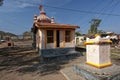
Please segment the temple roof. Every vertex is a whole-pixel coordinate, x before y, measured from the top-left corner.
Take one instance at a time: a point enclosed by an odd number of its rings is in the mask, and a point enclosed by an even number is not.
[[[37,28],[35,29],[40,28],[44,29],[48,28],[46,29],[50,28],[48,29],[54,29],[52,28],[57,29],[70,29],[81,28],[78,26],[68,24],[64,24],[56,23],[54,21],[54,17],[51,18],[51,20],[48,16],[47,17],[42,5],[39,6],[40,11],[40,15],[38,16],[34,15],[34,19],[33,28]]]
[[[37,22],[44,23],[51,23],[51,20],[48,16],[47,17],[42,5],[39,6],[40,12],[40,14],[37,18]]]
[[[41,23],[51,23],[51,22],[50,18],[43,14],[41,16],[40,14],[37,18],[37,21]]]
[[[53,23],[43,23],[35,22],[35,26],[39,28],[72,28],[70,29],[81,28],[78,26],[67,24],[63,24],[55,23],[51,24]]]

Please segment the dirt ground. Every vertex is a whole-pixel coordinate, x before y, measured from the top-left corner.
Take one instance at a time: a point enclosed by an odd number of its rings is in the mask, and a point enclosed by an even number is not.
[[[75,64],[82,63],[80,62],[85,62],[85,55],[84,55],[80,57],[76,57],[72,59],[67,60],[55,61],[51,61],[43,63],[40,62],[40,57],[38,53],[37,53],[35,49],[33,49],[31,43],[33,42],[29,41],[23,41],[19,42],[16,42],[14,43],[15,47],[4,47],[1,43],[0,46],[0,80],[66,80],[64,76],[59,72],[60,70],[66,67],[73,66]],[[120,65],[120,58],[112,57],[112,62],[117,65]]]

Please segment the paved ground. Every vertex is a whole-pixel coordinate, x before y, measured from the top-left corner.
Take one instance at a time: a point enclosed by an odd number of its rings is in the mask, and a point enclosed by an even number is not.
[[[0,51],[0,80],[66,80],[64,76],[60,73],[60,70],[65,68],[68,67],[73,66],[75,64],[82,63],[80,62],[85,62],[85,56],[77,57],[74,58],[69,60],[55,61],[50,62],[46,63],[40,63],[40,61],[38,53],[37,54],[36,50],[32,49],[31,45],[31,41],[23,41],[19,42],[15,42],[15,46],[17,47],[9,48],[2,48],[5,46],[1,45],[0,46],[1,46]],[[120,65],[120,59],[119,59],[115,57],[115,59],[114,60],[114,56],[112,59],[112,62],[118,65]]]
[[[73,72],[73,67],[72,69],[73,65],[72,67],[65,68],[60,71],[66,78],[68,80],[87,80],[78,74],[75,74],[75,72]]]

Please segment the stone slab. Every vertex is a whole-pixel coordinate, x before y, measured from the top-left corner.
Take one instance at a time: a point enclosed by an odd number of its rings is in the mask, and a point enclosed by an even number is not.
[[[100,69],[86,64],[84,63],[80,64],[78,64],[73,67],[74,72],[78,74],[83,76],[84,77],[88,80],[120,80],[120,66],[114,64],[111,66],[103,68]]]
[[[60,72],[65,76],[67,80],[120,80],[120,66],[116,65],[115,64],[109,67],[104,68],[100,69],[90,66],[84,63],[80,64],[79,64],[66,68],[61,70]]]
[[[68,80],[85,80],[85,78],[81,77],[83,76],[77,75],[73,72],[72,67],[68,67],[70,68],[67,68],[60,70],[61,74]]]

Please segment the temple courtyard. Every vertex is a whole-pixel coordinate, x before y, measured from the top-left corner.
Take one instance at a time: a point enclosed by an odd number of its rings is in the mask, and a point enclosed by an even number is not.
[[[0,44],[0,80],[54,80],[66,80],[65,76],[64,76],[60,73],[60,69],[61,70],[68,67],[75,65],[75,64],[84,63],[86,58],[85,50],[83,49],[77,48],[77,50],[83,53],[83,56],[68,58],[70,59],[58,60],[50,61],[42,63],[40,62],[40,58],[38,53],[37,53],[35,49],[33,49],[31,43],[33,42],[31,41],[18,41],[13,44],[16,46],[12,47],[4,47],[4,44]],[[112,54],[111,57],[112,63],[120,66],[120,49],[113,47],[111,49]],[[81,80],[85,80],[82,78],[81,76]]]

